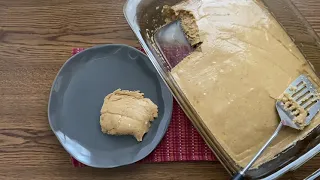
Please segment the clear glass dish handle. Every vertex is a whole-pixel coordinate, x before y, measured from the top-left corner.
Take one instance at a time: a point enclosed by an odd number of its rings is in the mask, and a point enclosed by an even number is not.
[[[279,178],[284,174],[290,171],[295,171],[297,169],[309,160],[311,159],[319,153],[320,153],[320,144],[319,144],[313,148],[309,151],[297,159],[293,162],[276,172],[271,175],[267,177],[262,179],[263,180],[273,180]]]
[[[315,180],[320,177],[320,169],[319,169],[312,174],[303,180]]]

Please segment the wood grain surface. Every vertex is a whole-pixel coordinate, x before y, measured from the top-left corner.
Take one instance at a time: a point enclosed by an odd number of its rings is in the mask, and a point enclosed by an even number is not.
[[[47,117],[47,105],[50,88],[58,70],[70,56],[72,47],[90,47],[98,44],[117,43],[122,43],[137,47],[138,42],[123,17],[122,8],[125,0],[41,0],[0,0],[0,179],[12,180],[17,179],[71,179],[122,179],[127,178],[133,180],[151,179],[155,180],[198,179],[212,180],[217,179],[229,179],[228,175],[222,166],[218,163],[199,162],[195,163],[178,163],[142,164],[113,169],[75,168],[71,166],[69,156],[59,143],[49,128]],[[320,34],[320,0],[294,0],[294,2],[318,34]],[[320,155],[295,172],[287,174],[283,179],[302,179],[320,167]]]

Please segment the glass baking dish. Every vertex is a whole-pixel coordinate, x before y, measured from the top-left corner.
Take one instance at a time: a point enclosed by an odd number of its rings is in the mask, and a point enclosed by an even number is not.
[[[175,5],[183,0],[128,0],[124,6],[124,13],[128,23],[139,40],[142,46],[160,75],[164,80],[178,102],[211,149],[230,174],[233,174],[241,168],[230,158],[204,124],[201,119],[195,111],[174,80],[170,72],[172,65],[177,63],[177,60],[181,60],[186,55],[177,53],[173,56],[164,55],[164,53],[153,45],[154,43],[153,36],[157,29],[165,24],[165,19],[161,12],[163,5]],[[283,27],[306,58],[308,62],[313,68],[312,62],[317,62],[320,58],[320,41],[317,35],[290,0],[261,0],[267,8],[274,16]],[[303,140],[299,141],[293,146],[285,150],[274,159],[260,166],[259,168],[248,171],[248,176],[255,179],[265,177],[285,169],[291,165],[298,167],[307,161],[311,157],[315,155],[314,149],[320,142],[320,126],[318,126]],[[308,158],[296,160],[304,155],[309,155]],[[278,177],[284,173],[278,173]],[[319,70],[315,69],[316,72],[320,72]]]

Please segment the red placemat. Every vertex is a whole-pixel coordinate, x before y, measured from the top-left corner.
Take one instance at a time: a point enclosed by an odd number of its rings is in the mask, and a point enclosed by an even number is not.
[[[205,143],[202,138],[197,131],[193,126],[176,101],[174,99],[173,106],[172,119],[167,131],[165,135],[162,140],[154,151],[140,162],[144,163],[157,162],[162,162],[185,161],[214,161],[216,160],[211,150]],[[72,157],[71,156],[71,160],[74,167],[81,167],[85,166]],[[83,50],[83,48],[74,48],[72,51],[72,56]],[[144,51],[140,48],[136,48],[142,51]]]

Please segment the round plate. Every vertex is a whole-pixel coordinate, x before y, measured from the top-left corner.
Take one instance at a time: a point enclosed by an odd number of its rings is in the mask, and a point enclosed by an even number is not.
[[[81,52],[69,59],[60,70],[53,84],[50,95],[48,109],[48,116],[50,125],[53,131],[64,148],[75,158],[79,161],[89,166],[95,167],[106,168],[116,167],[133,163],[142,159],[152,152],[161,140],[165,133],[170,122],[173,102],[171,93],[146,55],[142,53],[134,48],[124,45],[104,45],[91,48]],[[144,137],[142,142],[137,142],[135,138],[131,136],[114,136],[102,134],[99,122],[100,118],[100,110],[106,95],[112,92],[119,88],[125,90],[139,90],[144,93],[146,98],[150,98],[159,107],[159,117],[153,121],[150,130]]]

